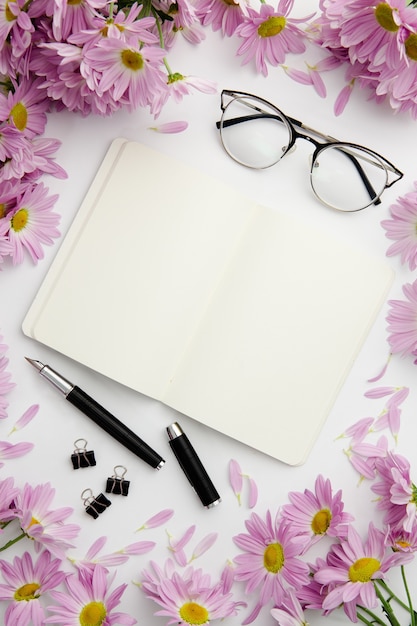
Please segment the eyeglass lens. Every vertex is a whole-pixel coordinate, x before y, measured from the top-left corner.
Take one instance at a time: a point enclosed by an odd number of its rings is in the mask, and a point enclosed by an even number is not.
[[[287,122],[278,112],[275,108],[254,98],[246,96],[239,96],[239,98],[232,100],[226,108],[222,117],[221,136],[224,148],[233,159],[248,167],[259,169],[266,168],[278,162],[287,148],[291,136],[291,132]]]
[[[313,190],[318,199],[328,206],[344,211],[355,211],[360,210],[372,204],[385,188],[387,181],[387,172],[384,163],[373,152],[361,147],[348,144],[339,143],[324,145],[319,151],[311,167],[310,179]],[[240,95],[230,101],[225,108],[220,126],[222,143],[226,151],[234,160],[248,167],[258,169],[267,168],[277,163],[285,153],[292,138],[291,126],[275,107],[252,96]]]
[[[374,154],[357,147],[342,144],[334,146],[329,145],[321,150],[311,168],[311,182],[313,190],[319,199],[327,205],[345,211],[360,210],[370,205],[383,191],[387,182],[387,174],[385,166]]]

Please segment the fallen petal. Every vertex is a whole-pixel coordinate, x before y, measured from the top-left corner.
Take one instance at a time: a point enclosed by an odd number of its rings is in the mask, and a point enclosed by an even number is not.
[[[164,123],[154,127],[149,127],[149,130],[153,130],[153,131],[166,134],[170,134],[179,133],[185,131],[188,127],[188,122],[184,121],[176,121]]]
[[[256,506],[258,498],[258,488],[256,483],[253,478],[249,478],[249,508],[252,508]]]
[[[167,522],[173,516],[174,512],[172,509],[164,509],[158,513],[147,520],[142,526],[137,529],[137,531],[145,529],[154,528],[159,526]]]
[[[37,413],[39,409],[39,404],[34,404],[26,410],[16,423],[10,432],[10,434],[24,427],[34,418]]]

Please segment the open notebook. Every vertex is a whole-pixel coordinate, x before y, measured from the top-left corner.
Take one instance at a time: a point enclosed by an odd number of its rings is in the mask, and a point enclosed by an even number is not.
[[[385,298],[393,276],[387,264],[277,210],[257,205],[229,186],[141,144],[118,138],[113,142],[24,321],[23,333],[104,375],[168,405],[194,419],[288,464],[303,463]]]

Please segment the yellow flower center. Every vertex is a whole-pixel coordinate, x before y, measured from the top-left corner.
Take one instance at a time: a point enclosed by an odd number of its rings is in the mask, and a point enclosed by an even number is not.
[[[84,606],[79,616],[79,621],[81,626],[101,626],[106,618],[107,613],[106,608],[102,602],[93,601],[88,604]]]
[[[40,587],[40,585],[36,583],[27,583],[15,591],[14,596],[15,601],[29,601],[38,598],[40,594],[36,594],[36,592]]]
[[[4,203],[0,203],[0,219],[5,216],[6,210],[6,204]]]
[[[100,32],[103,37],[107,37],[108,35],[108,31],[110,26],[113,25],[120,31],[118,32],[124,32],[125,28],[122,24],[114,24],[114,19],[109,17],[106,21],[106,26],[103,27],[100,31]]]
[[[129,69],[133,71],[137,71],[142,69],[144,64],[142,55],[135,51],[128,49],[124,49],[121,54],[122,63]]]
[[[405,540],[398,540],[395,542],[395,546],[399,548],[397,549],[404,550],[411,547],[411,543]]]
[[[67,0],[67,4],[70,6],[77,6],[81,5],[83,0]]]
[[[348,575],[350,580],[353,582],[360,582],[365,583],[370,581],[374,573],[380,569],[381,564],[377,559],[370,557],[364,557],[359,559],[354,563],[350,566]]]
[[[25,228],[27,224],[29,216],[29,212],[24,208],[22,208],[12,217],[11,222],[11,226],[15,232],[18,232]],[[32,520],[31,525],[34,523],[40,523],[38,522],[33,522]]]
[[[12,118],[15,125],[18,130],[22,131],[26,128],[27,124],[28,114],[27,110],[23,103],[17,102],[12,108],[10,113]]]
[[[404,43],[406,52],[408,58],[414,61],[417,61],[417,36],[415,33],[411,33],[406,39]]]
[[[181,618],[186,622],[192,625],[200,625],[205,624],[209,622],[209,613],[205,607],[195,602],[187,602],[180,608],[179,613]]]
[[[332,517],[331,512],[327,509],[322,509],[315,514],[312,521],[311,526],[314,534],[317,535],[325,534],[329,527]]]
[[[385,3],[381,3],[376,6],[374,12],[375,18],[380,26],[384,29],[390,32],[397,32],[399,27],[395,22],[393,18],[393,9],[389,4]]]
[[[267,546],[264,552],[264,567],[270,572],[275,574],[283,567],[284,563],[284,552],[281,543],[272,543]]]
[[[6,3],[5,12],[6,20],[10,22],[12,22],[16,20],[16,17],[12,12],[9,7],[9,2]]]
[[[264,38],[271,37],[277,35],[284,29],[286,25],[286,21],[285,17],[281,16],[270,16],[266,21],[259,25],[258,30],[258,35]]]

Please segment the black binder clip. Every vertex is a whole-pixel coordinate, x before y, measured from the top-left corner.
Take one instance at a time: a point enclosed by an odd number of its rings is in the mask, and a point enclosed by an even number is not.
[[[107,499],[105,495],[101,493],[96,497],[93,494],[91,489],[85,489],[81,494],[87,514],[91,516],[95,519],[102,513],[111,505],[111,501]]]
[[[74,469],[77,469],[96,465],[95,455],[93,450],[87,451],[86,447],[88,442],[84,439],[79,439],[74,442],[75,449],[71,457],[71,461]]]
[[[127,496],[129,491],[130,481],[124,479],[127,469],[123,466],[119,465],[114,467],[114,476],[107,478],[106,489],[106,493],[118,494],[119,495]]]

